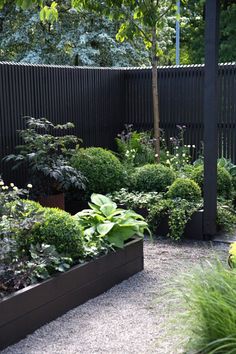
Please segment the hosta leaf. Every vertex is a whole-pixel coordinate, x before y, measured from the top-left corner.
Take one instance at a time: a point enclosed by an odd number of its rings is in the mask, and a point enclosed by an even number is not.
[[[97,226],[97,230],[100,235],[107,235],[111,230],[115,224],[116,223],[108,222],[106,223],[104,223]]]
[[[89,207],[95,211],[96,212],[100,213],[100,209],[97,205],[90,203],[88,203]]]
[[[135,235],[136,231],[131,227],[123,226],[118,226],[111,230],[111,231],[109,235],[109,242],[110,242],[115,246],[121,248],[125,247],[124,246],[124,241]]]
[[[92,203],[93,203],[98,206],[102,206],[102,205],[111,203],[112,201],[107,197],[103,195],[99,194],[92,193],[94,194],[91,195],[91,199]]]
[[[111,203],[102,205],[100,209],[103,214],[107,217],[111,216],[115,211],[116,211],[117,207],[116,203],[110,202]]]

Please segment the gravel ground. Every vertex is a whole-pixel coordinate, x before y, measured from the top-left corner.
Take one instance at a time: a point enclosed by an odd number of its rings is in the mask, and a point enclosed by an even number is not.
[[[179,344],[180,339],[172,326],[171,334],[169,324],[174,317],[174,313],[168,310],[168,302],[157,300],[162,297],[166,287],[178,274],[190,270],[194,265],[199,264],[207,260],[215,253],[224,255],[228,247],[222,244],[211,244],[207,242],[192,242],[174,243],[168,240],[158,240],[153,243],[145,241],[145,270],[125,281],[98,297],[76,308],[49,324],[44,326],[25,339],[1,352],[1,354],[82,354],[99,354],[103,353],[112,354],[127,354],[132,353],[147,354],[151,353],[166,354],[172,354],[183,353]]]

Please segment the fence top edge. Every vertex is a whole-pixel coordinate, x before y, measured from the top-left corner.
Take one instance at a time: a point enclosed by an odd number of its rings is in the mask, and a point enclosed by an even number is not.
[[[151,66],[129,67],[107,67],[85,66],[72,66],[68,65],[42,64],[24,63],[20,62],[16,62],[0,61],[0,65],[18,66],[29,67],[38,67],[59,68],[67,68],[75,70],[102,70],[119,71],[146,70],[150,70]],[[200,68],[204,68],[205,64],[190,64],[188,65],[180,65],[158,66],[158,70],[161,69],[177,69]],[[231,62],[227,63],[218,63],[219,67],[229,67],[236,66],[236,62]]]

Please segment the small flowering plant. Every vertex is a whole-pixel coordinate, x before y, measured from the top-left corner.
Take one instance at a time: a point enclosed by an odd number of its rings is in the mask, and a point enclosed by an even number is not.
[[[131,167],[135,166],[139,166],[148,163],[154,163],[155,161],[154,139],[152,137],[152,133],[148,131],[144,131],[140,132],[133,130],[133,124],[126,124],[124,130],[117,136],[116,141],[118,147],[118,151],[121,159],[126,165]]]
[[[20,189],[12,183],[9,184],[9,186],[5,184],[1,177],[0,178],[0,217],[3,216],[6,204],[7,203],[13,201],[19,200],[23,197],[27,199],[29,195],[29,191],[32,187],[31,183],[27,185],[27,189]]]
[[[176,137],[171,137],[170,140],[170,150],[166,149],[165,154],[166,152],[166,159],[164,163],[166,165],[178,171],[182,170],[182,169],[185,165],[190,163],[191,159],[191,149],[195,149],[195,145],[186,145],[184,141],[184,135],[186,130],[186,126],[184,125],[177,125],[178,132]]]

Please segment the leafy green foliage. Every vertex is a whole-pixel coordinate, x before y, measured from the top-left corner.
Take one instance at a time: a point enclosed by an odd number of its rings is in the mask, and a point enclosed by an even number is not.
[[[166,191],[168,186],[172,184],[175,178],[175,173],[169,168],[163,165],[159,164],[148,164],[141,167],[137,167],[132,177],[133,181],[133,184],[131,188],[138,191],[142,191],[149,192],[149,191],[164,192]]]
[[[29,249],[31,244],[35,245],[38,244],[44,244],[42,243],[53,245],[55,246],[57,252],[73,259],[73,260],[84,259],[83,250],[83,232],[77,221],[69,214],[66,212],[58,209],[50,208],[44,208],[43,220],[39,223],[34,225],[28,238],[24,240],[20,239],[19,242],[23,243],[26,242],[25,248]]]
[[[111,192],[124,186],[126,177],[123,166],[115,155],[110,151],[101,148],[93,147],[83,149],[78,149],[72,158],[71,162],[73,167],[80,171],[86,177],[87,181],[86,186],[87,192],[87,196],[94,192],[97,193],[101,193],[105,194]]]
[[[179,240],[183,236],[185,227],[187,223],[190,219],[194,212],[200,209],[202,206],[201,202],[198,203],[189,201],[185,199],[178,198],[176,199],[163,199],[152,207],[150,209],[148,217],[148,222],[152,230],[155,234],[159,235],[158,229],[160,225],[163,220],[166,216],[168,220],[169,232],[168,236],[174,240]]]
[[[155,192],[141,192],[133,191],[131,192],[124,188],[120,189],[122,190],[116,191],[108,195],[107,196],[119,205],[123,206],[129,209],[144,209],[142,208],[148,209],[153,205],[157,204],[163,197],[162,194]]]
[[[29,285],[48,278],[55,272],[63,272],[69,269],[72,262],[71,258],[60,256],[56,251],[54,246],[44,244],[35,246],[31,245],[29,255],[19,254],[16,242],[17,241],[6,238],[0,238],[0,297],[1,297],[10,292],[18,290]]]
[[[153,139],[150,131],[142,132],[133,131],[133,124],[126,124],[125,129],[120,133],[116,139],[119,154],[122,161],[128,168],[132,168],[134,166],[138,166],[143,165],[149,163],[155,163],[155,153]]]
[[[205,354],[224,354],[235,353],[236,343],[235,329],[236,325],[236,314],[235,310],[236,304],[236,277],[235,270],[227,270],[219,261],[215,264],[208,263],[207,267],[202,267],[192,271],[187,274],[175,284],[175,301],[182,310],[179,312],[178,323],[182,323],[182,331],[189,333],[190,340],[187,345],[186,352],[193,352]]]
[[[231,197],[232,189],[232,179],[229,173],[224,167],[218,166],[217,169],[217,191],[218,195],[228,199]],[[203,173],[204,169],[202,165],[196,167],[193,171],[192,175],[192,179],[203,189]]]
[[[167,193],[168,198],[174,199],[176,198],[180,198],[185,199],[191,201],[196,201],[200,200],[201,196],[201,190],[197,183],[190,179],[186,178],[177,178],[169,188],[168,192]]]
[[[19,134],[23,141],[24,145],[21,145],[16,148],[19,152],[18,154],[11,154],[4,158],[5,161],[11,161],[15,162],[14,168],[17,168],[23,164],[26,164],[31,175],[34,192],[38,194],[51,194],[67,190],[71,188],[84,189],[85,187],[84,183],[85,179],[83,175],[69,164],[69,160],[75,151],[75,147],[81,140],[72,135],[56,136],[49,134],[50,130],[58,131],[73,128],[73,124],[69,122],[63,125],[55,125],[46,119],[44,118],[38,119],[30,117],[27,117],[26,124],[26,129],[20,131]]]
[[[205,1],[199,0],[200,1],[189,0],[181,5],[181,20],[180,18],[181,26],[181,64],[197,64],[204,63],[204,28],[205,8],[204,10]],[[220,29],[219,52],[219,62],[233,62],[235,59],[235,37],[236,30],[234,25],[236,16],[236,5],[235,0],[220,0],[221,7],[220,16]],[[174,52],[171,57],[174,59]]]
[[[120,25],[116,37],[120,42],[133,40],[135,37],[141,38],[148,49],[154,44],[155,48],[157,43],[152,43],[152,30],[159,30],[158,37],[163,38],[165,31],[162,30],[167,27],[173,18],[165,16],[168,11],[172,15],[175,9],[174,1],[164,0],[152,2],[134,1],[136,0],[116,0],[112,1],[108,0],[102,2],[90,0],[73,0],[72,5],[79,10],[84,9],[92,12],[92,11],[101,16],[108,16],[114,20],[120,20]]]
[[[12,183],[10,183],[10,186],[5,185],[4,181],[3,181],[0,176],[0,217],[2,217],[6,211],[6,207],[7,203],[14,201],[18,201],[23,197],[27,197],[29,192],[25,189],[20,189]]]
[[[122,248],[124,247],[124,242],[136,235],[136,236],[143,237],[145,230],[149,232],[147,225],[142,216],[139,215],[133,211],[129,210],[118,209],[116,203],[112,202],[112,200],[105,196],[98,194],[92,194],[91,199],[92,203],[89,204],[91,209],[86,209],[76,214],[74,217],[85,231],[85,237],[102,239],[105,243],[115,247]]]
[[[236,214],[235,210],[230,203],[227,203],[218,201],[217,206],[217,225],[220,230],[228,233],[232,233],[235,229],[236,225]]]
[[[165,138],[163,133],[162,140],[164,141],[163,146],[161,158],[161,162],[167,166],[172,168],[174,170],[179,172],[183,171],[190,162],[191,158],[191,152],[195,147],[195,145],[185,145],[185,138],[186,126],[177,124],[176,129],[177,127],[177,132],[176,136],[170,137],[169,143]]]
[[[135,43],[118,43],[115,38],[118,24],[108,18],[104,17],[100,18],[90,13],[79,12],[72,8],[70,0],[58,1],[58,21],[51,24],[41,22],[38,14],[35,8],[30,8],[25,11],[21,11],[12,4],[7,4],[0,14],[0,40],[1,44],[0,53],[0,60],[5,61],[24,62],[36,64],[51,64],[89,66],[129,66],[150,65],[150,60],[148,54],[141,41],[135,41]]]

